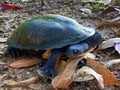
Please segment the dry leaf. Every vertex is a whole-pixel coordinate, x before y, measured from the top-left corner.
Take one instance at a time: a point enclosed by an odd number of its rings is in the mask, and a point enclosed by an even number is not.
[[[83,77],[85,76],[92,75],[94,78],[95,76],[95,78],[98,82],[99,85],[101,89],[104,89],[104,85],[102,76],[96,72],[92,69],[86,66],[83,66],[83,67],[78,70],[77,69],[77,74]]]
[[[63,78],[65,77],[61,78],[61,75],[59,75],[57,76],[52,80],[52,84],[53,88],[57,89],[55,90],[60,89],[67,89],[70,84],[71,84],[73,80],[72,80],[70,75],[68,78]],[[63,80],[60,80],[61,79]]]
[[[64,61],[65,58],[63,57],[67,57],[63,55],[62,58],[59,58],[63,60],[59,60],[59,61],[56,67],[59,72],[62,72],[65,68],[68,63],[69,62]],[[88,52],[86,53],[82,56],[81,55],[78,57],[77,58],[83,57],[84,55],[84,58],[88,58],[87,57],[91,58],[96,59],[96,56],[93,54]],[[69,61],[68,59],[67,61]],[[93,49],[92,48],[92,50],[93,50]],[[90,49],[90,51],[91,51],[91,50]]]
[[[66,67],[62,73],[54,78],[52,81],[52,85],[55,89],[59,89],[59,88],[63,89],[67,89],[70,84],[72,83],[74,77],[75,78],[74,76],[73,78],[73,74],[74,74],[77,67],[78,62],[83,58],[79,58],[79,59],[71,61]]]
[[[4,17],[0,17],[0,22],[4,22],[5,21]]]
[[[64,70],[67,63],[67,62],[63,60],[59,60],[59,62],[58,62],[56,67],[59,72],[60,73]]]
[[[8,46],[3,43],[4,44],[0,44],[0,55],[4,55],[5,54],[5,50]]]
[[[76,59],[75,59],[68,64],[63,72],[57,76],[52,80],[52,85],[55,89],[59,89],[59,88],[63,89],[67,89],[68,87],[75,79],[79,77],[79,75],[74,73],[76,72],[75,71],[77,67],[78,62],[84,58],[78,58]],[[95,60],[88,58],[87,61],[87,66],[95,70],[95,71],[103,76],[104,83],[107,85],[117,85],[118,83],[117,79],[115,77],[108,69],[97,62]],[[98,73],[96,78],[99,82],[100,80],[99,84],[102,89],[104,86],[102,80],[102,78],[99,78],[102,76],[99,76]],[[90,74],[89,70],[88,71]]]
[[[29,79],[17,82],[3,82],[4,86],[11,87],[19,87],[28,85],[32,84],[40,78],[37,76],[35,77],[29,78]]]
[[[109,39],[105,41],[104,41],[99,45],[98,49],[100,50],[109,48],[114,46],[116,42],[117,43],[120,43],[120,38],[112,38],[110,39]]]
[[[118,26],[119,28],[120,24],[119,22],[114,22],[106,21],[102,21],[104,22],[100,22],[97,27],[98,28],[105,26],[109,26],[114,27]]]
[[[23,8],[15,6],[11,4],[0,4],[0,10],[23,10]]]
[[[83,57],[86,58],[88,57],[94,59],[97,57],[93,54],[91,53],[85,53],[87,54]]]
[[[109,7],[105,9],[105,11],[104,9],[100,15],[101,16],[102,16],[110,12],[117,11],[119,12],[120,10],[113,7]]]
[[[120,55],[120,42],[118,43],[116,43],[115,45],[115,49]]]
[[[23,2],[27,2],[31,0],[29,0],[20,0]]]
[[[116,21],[120,21],[120,16],[116,17],[113,19],[109,21],[115,22]]]
[[[100,64],[96,61],[94,59],[88,58],[87,59],[87,66],[93,69],[98,73],[103,76],[104,84],[109,85],[118,85],[119,82],[118,81],[114,75],[109,71],[111,70],[109,70],[104,66]]]
[[[88,75],[83,77],[80,77],[80,75],[73,81],[76,82],[82,82],[87,81],[95,79],[94,78],[92,75]]]
[[[81,8],[80,10],[85,13],[89,14],[90,16],[92,13],[92,11],[90,9],[86,8]]]
[[[116,34],[119,38],[120,36],[120,29]]]
[[[10,64],[9,66],[13,68],[20,68],[27,67],[37,64],[41,62],[41,60],[37,59],[22,59],[17,61],[16,61]]]
[[[113,65],[113,64],[120,63],[120,59],[112,59],[114,60],[110,60],[104,64],[105,66],[109,67]]]
[[[5,43],[7,40],[7,38],[0,38],[0,43]]]

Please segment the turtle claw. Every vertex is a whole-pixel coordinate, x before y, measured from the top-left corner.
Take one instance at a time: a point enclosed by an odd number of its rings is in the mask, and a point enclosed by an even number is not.
[[[58,73],[58,72],[55,68],[51,67],[47,67],[43,66],[43,67],[38,69],[37,71],[40,76],[55,77]]]

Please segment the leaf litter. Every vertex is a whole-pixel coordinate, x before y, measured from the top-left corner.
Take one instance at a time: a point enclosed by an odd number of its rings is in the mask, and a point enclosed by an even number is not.
[[[76,78],[78,83],[78,78],[80,77],[84,77],[88,75],[93,75],[98,81],[101,89],[105,88],[104,87],[103,80],[102,76],[98,74],[92,69],[86,66],[84,66],[76,71],[77,66],[78,62],[82,59],[77,59],[79,60],[72,61],[67,65],[65,69],[61,74],[57,76],[52,80],[52,84],[55,89],[62,88],[63,89],[67,89],[70,84],[74,81],[75,81]],[[79,79],[80,81],[83,79]]]
[[[87,18],[86,22],[85,19],[81,19],[83,15],[81,15],[80,11],[79,13],[80,8],[84,8],[79,4],[81,3],[77,3],[78,5],[78,7],[75,3],[74,5],[74,2],[72,2],[71,5],[67,3],[68,4],[62,3],[61,4],[63,5],[60,5],[60,3],[57,3],[57,1],[54,2],[54,0],[48,1],[45,0],[43,1],[48,3],[46,4],[45,4],[43,9],[39,12],[41,13],[36,12],[36,9],[35,12],[32,11],[33,7],[30,11],[30,9],[26,9],[26,11],[22,11],[12,12],[12,13],[8,11],[6,13],[6,11],[3,13],[10,15],[10,14],[12,15],[14,14],[19,17],[9,17],[9,20],[12,19],[14,20],[12,22],[16,23],[13,25],[10,23],[6,24],[9,26],[7,26],[8,28],[3,28],[4,32],[1,33],[4,33],[8,38],[9,33],[7,36],[6,30],[7,32],[8,30],[9,32],[10,34],[11,32],[11,30],[9,31],[9,28],[10,29],[12,29],[14,32],[14,30],[13,26],[17,26],[22,22],[28,19],[37,15],[51,13],[57,13],[66,11],[64,9],[60,9],[56,11],[55,7],[64,8],[69,7],[73,10],[69,11],[73,13],[64,13],[66,16],[74,18],[73,17],[78,21],[78,22],[87,26],[91,25],[93,24],[90,22],[94,22],[94,20],[91,20]],[[7,71],[4,72],[9,72],[10,74],[8,75],[14,76],[18,75],[18,76],[23,73],[27,73],[26,72],[22,72],[23,69],[13,69],[7,68],[11,70]],[[1,57],[1,60],[6,63],[12,63],[12,62],[17,60],[15,58],[15,60],[8,58],[6,59]],[[80,87],[82,86],[81,90],[85,90],[85,88],[88,88],[89,86],[88,87],[85,85],[83,85],[83,86],[82,85],[77,87],[81,88]],[[16,78],[18,82],[15,83],[21,82],[21,79],[18,79],[21,77],[18,77]],[[26,4],[26,6],[28,2],[29,4],[31,3],[34,5],[34,2],[32,2],[29,3],[29,1],[26,3],[24,3],[24,5]],[[72,90],[76,90],[74,86],[74,84],[71,89]],[[30,77],[32,73],[35,73],[33,72],[29,74],[28,73],[28,77]],[[106,19],[107,21],[107,18],[105,17],[103,18],[102,19],[102,20]],[[95,13],[93,9],[92,11],[93,15]],[[115,90],[117,88],[113,86],[112,86]],[[23,67],[24,65],[23,62],[20,62],[23,64],[23,66],[20,67]],[[73,81],[72,83],[70,82],[68,83],[71,83],[70,87],[72,85]],[[15,0],[18,3],[14,3],[17,5],[19,3]],[[92,52],[94,53],[98,52],[96,51]],[[27,71],[28,69],[29,71],[29,67],[28,66],[25,67],[28,67]],[[27,79],[22,79],[22,81],[23,81]],[[33,12],[31,16],[30,13],[32,12]],[[117,75],[120,73],[118,71],[118,74],[114,74]],[[106,57],[103,57],[103,61],[104,59]],[[97,27],[95,26],[94,26],[95,29]],[[48,89],[46,89],[45,88],[45,87],[43,88],[46,90]],[[96,23],[92,23],[94,24],[96,25]],[[113,36],[109,35],[112,37],[115,37]],[[116,58],[120,58],[120,57],[116,57]],[[103,29],[105,28],[102,29],[104,30],[107,28]],[[3,24],[5,23],[3,22],[2,22]],[[99,31],[100,33],[102,32],[100,31]],[[99,61],[99,60],[100,59],[96,60]],[[79,83],[83,84],[81,82]],[[106,85],[105,88],[107,88]],[[72,3],[73,3],[73,7],[72,4]],[[49,6],[50,8],[47,7]],[[99,74],[98,71],[97,73]],[[67,2],[66,0],[65,2]],[[93,26],[89,26],[91,27]],[[108,32],[110,31],[106,31]],[[106,33],[108,34],[110,33]],[[103,53],[105,53],[104,51]],[[102,57],[101,55],[100,57]],[[113,68],[115,68],[114,66]],[[37,84],[39,84],[38,82]],[[74,7],[76,8],[73,8]],[[109,56],[108,57],[109,59]],[[31,67],[30,68],[31,70]],[[119,70],[119,67],[118,68]],[[14,82],[14,79],[13,80]]]

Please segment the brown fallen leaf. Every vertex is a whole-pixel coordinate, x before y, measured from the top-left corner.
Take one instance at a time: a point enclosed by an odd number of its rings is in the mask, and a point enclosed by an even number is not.
[[[116,34],[119,38],[120,36],[120,29]]]
[[[100,16],[104,16],[106,14],[110,12],[117,11],[119,12],[120,10],[116,8],[111,6],[112,7],[109,7],[104,10],[100,13]]]
[[[13,68],[17,68],[18,69],[19,68],[28,67],[33,65],[38,64],[42,61],[40,60],[35,58],[33,59],[22,59],[14,62],[9,65],[9,66]]]
[[[32,84],[40,78],[37,76],[30,78],[29,79],[17,82],[3,82],[3,85],[7,87],[20,87]]]
[[[72,82],[74,80],[72,80],[70,75],[68,78],[63,78],[60,82],[59,80],[61,79],[61,75],[59,75],[55,77],[52,81],[52,85],[55,90],[60,89],[68,89],[68,87]]]
[[[83,67],[77,70],[77,73],[78,75],[83,77],[84,78],[86,76],[91,75],[96,79],[98,83],[100,88],[103,89],[104,89],[104,84],[102,75],[99,74],[93,70],[93,69],[86,66],[83,66]]]
[[[69,63],[66,67],[62,73],[55,77],[52,81],[52,85],[55,89],[59,89],[59,88],[63,89],[67,89],[70,84],[71,84],[74,79],[75,77],[76,79],[75,75],[73,78],[73,74],[74,74],[77,67],[78,62],[83,58],[79,58],[79,59],[76,60],[76,59],[70,62]]]
[[[116,38],[112,38],[105,41],[104,41],[99,45],[98,50],[103,50],[114,46],[116,42],[117,43],[120,43],[120,38],[118,37]]]
[[[114,74],[111,73],[110,70],[109,70],[104,66],[100,64],[96,61],[94,59],[88,58],[87,59],[87,66],[93,69],[98,73],[103,76],[105,86],[106,85],[118,85],[119,82],[118,81],[114,75]]]
[[[4,22],[6,20],[2,17],[0,17],[0,22]]]
[[[120,22],[114,22],[106,21],[102,21],[104,22],[100,22],[97,27],[98,28],[100,28],[104,26],[109,26],[114,27],[118,26],[119,27],[120,26]]]

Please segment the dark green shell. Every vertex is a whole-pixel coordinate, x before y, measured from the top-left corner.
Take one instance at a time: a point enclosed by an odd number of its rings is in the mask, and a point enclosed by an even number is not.
[[[39,16],[27,21],[22,24],[15,30],[11,36],[7,41],[8,47],[12,47],[26,49],[37,49],[42,50],[49,49],[60,48],[69,45],[78,43],[88,38],[94,34],[95,32],[95,30],[91,28],[84,27],[76,22],[75,20],[59,15],[49,14],[51,15],[47,15]]]

